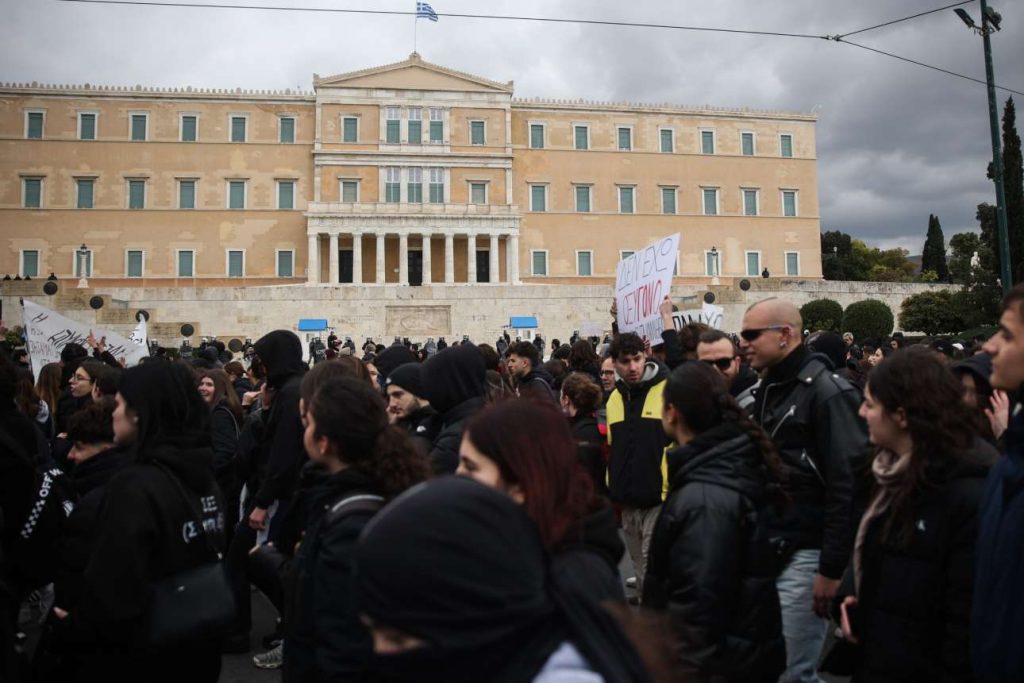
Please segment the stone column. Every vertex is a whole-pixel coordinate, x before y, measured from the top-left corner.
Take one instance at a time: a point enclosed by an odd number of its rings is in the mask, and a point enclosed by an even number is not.
[[[319,234],[308,235],[307,266],[307,285],[315,285],[320,283],[320,265]]]
[[[399,235],[399,285],[409,285],[408,268],[408,235],[403,233]]]
[[[334,285],[340,282],[339,270],[339,235],[335,232],[331,232],[329,236],[329,283]]]
[[[471,233],[467,235],[467,283],[477,283],[476,255],[476,236]]]
[[[432,281],[431,270],[431,235],[429,233],[421,235],[422,261],[422,285],[430,285]]]
[[[490,237],[489,258],[489,282],[493,284],[498,284],[500,279],[499,250],[499,235],[492,234]]]
[[[450,233],[445,235],[445,284],[454,284],[454,236]]]
[[[376,284],[385,284],[385,235],[379,232],[376,236]]]
[[[508,262],[507,266],[508,270],[508,278],[509,284],[520,284],[519,273],[519,239],[518,235],[511,235],[508,237],[507,252]]]
[[[362,233],[353,233],[353,276],[352,280],[353,284],[362,284]]]

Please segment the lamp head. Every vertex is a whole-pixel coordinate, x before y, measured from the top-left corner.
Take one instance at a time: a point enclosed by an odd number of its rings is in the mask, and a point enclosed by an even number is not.
[[[958,8],[954,10],[957,15],[968,27],[972,29],[976,28],[976,24],[972,18],[963,8]]]
[[[984,14],[984,19],[987,20],[988,24],[993,27],[996,31],[1000,31],[1001,19],[1001,14],[994,10],[992,7],[986,6]]]

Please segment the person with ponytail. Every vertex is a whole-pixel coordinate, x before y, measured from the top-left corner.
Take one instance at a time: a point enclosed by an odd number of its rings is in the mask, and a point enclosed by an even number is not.
[[[679,445],[668,453],[668,494],[653,533],[643,595],[643,605],[668,610],[679,643],[678,650],[682,671],[696,680],[735,681],[776,681],[786,665],[779,598],[775,583],[781,565],[768,537],[769,508],[786,504],[779,485],[781,461],[768,435],[739,408],[720,373],[706,363],[685,362],[670,374],[665,387],[662,421],[665,432]]]
[[[310,460],[324,470],[324,476],[303,492],[305,534],[299,544],[285,582],[284,680],[303,681],[362,680],[372,653],[371,635],[359,620],[353,588],[352,552],[363,528],[384,503],[430,475],[428,461],[418,454],[403,429],[390,424],[383,396],[365,380],[353,376],[325,377],[308,402],[303,398],[304,445]]]

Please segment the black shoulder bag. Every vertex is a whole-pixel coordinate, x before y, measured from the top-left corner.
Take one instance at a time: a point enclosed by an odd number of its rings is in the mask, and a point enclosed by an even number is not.
[[[143,636],[145,644],[160,649],[187,642],[218,640],[226,635],[234,620],[236,607],[233,593],[219,552],[203,526],[202,517],[177,477],[163,466],[155,465],[169,477],[194,517],[198,532],[202,533],[215,558],[211,562],[174,574],[154,582],[151,599],[143,620]]]

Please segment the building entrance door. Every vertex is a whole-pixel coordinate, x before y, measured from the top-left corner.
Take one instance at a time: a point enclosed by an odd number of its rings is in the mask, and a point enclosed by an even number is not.
[[[421,286],[423,282],[423,252],[419,250],[410,250],[408,253],[408,274],[410,286]]]
[[[353,274],[353,250],[339,250],[339,282],[344,283],[351,283],[354,281]]]
[[[489,251],[479,250],[476,253],[476,260],[477,282],[480,283],[486,283],[490,281],[490,275],[489,270],[490,264]]]

